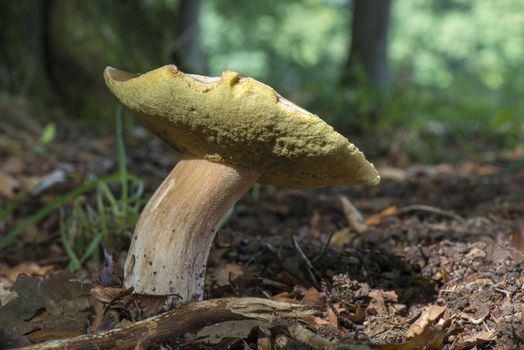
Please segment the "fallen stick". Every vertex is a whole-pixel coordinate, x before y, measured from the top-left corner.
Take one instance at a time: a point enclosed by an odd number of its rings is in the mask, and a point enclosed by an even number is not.
[[[198,332],[202,328],[216,323],[239,320],[257,320],[271,322],[281,321],[294,322],[300,320],[304,322],[310,321],[315,313],[312,309],[302,305],[280,302],[259,298],[228,298],[208,300],[200,302],[188,304],[159,315],[134,323],[128,326],[98,333],[63,339],[49,341],[22,348],[24,350],[68,349],[72,350],[79,349],[85,350],[92,349],[133,349],[139,341],[142,348],[166,339],[175,339],[186,334]]]
[[[419,211],[431,213],[450,218],[459,222],[465,222],[466,220],[462,217],[450,211],[427,205],[416,204],[414,205],[409,205],[401,208],[396,211],[393,215],[399,215],[414,211]]]

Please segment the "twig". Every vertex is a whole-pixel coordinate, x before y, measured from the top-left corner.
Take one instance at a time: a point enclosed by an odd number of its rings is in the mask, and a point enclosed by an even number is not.
[[[315,285],[318,285],[318,280],[314,272],[316,270],[315,269],[313,265],[309,259],[305,254],[299,245],[295,237],[292,237],[292,241],[295,248],[299,255],[305,263],[309,274],[311,278]]]
[[[452,212],[435,207],[427,205],[416,204],[414,205],[409,205],[398,209],[394,215],[399,215],[414,211],[420,211],[427,212],[439,215],[453,219],[460,222],[465,222],[464,218]]]
[[[332,238],[334,235],[335,231],[332,231],[329,236],[322,250],[318,255],[311,259],[312,261],[316,261],[321,258],[325,254],[328,249],[331,242]]]

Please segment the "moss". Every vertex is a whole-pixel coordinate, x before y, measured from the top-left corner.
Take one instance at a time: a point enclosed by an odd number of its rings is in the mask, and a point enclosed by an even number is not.
[[[138,114],[146,126],[179,151],[188,152],[211,161],[243,166],[256,169],[262,174],[260,182],[290,188],[310,188],[344,184],[378,184],[379,178],[378,173],[357,148],[320,118],[294,105],[277,94],[273,89],[251,78],[241,78],[237,73],[226,71],[221,78],[203,82],[183,73],[171,64],[138,76],[109,68],[104,73],[107,85],[123,104]]]

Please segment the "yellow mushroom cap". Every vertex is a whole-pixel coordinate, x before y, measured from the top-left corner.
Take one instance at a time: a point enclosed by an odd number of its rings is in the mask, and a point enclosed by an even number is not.
[[[182,152],[187,152],[211,161],[241,166],[254,169],[261,173],[260,182],[290,188],[312,188],[348,184],[359,184],[374,185],[379,183],[380,178],[373,165],[366,160],[362,152],[323,120],[286,100],[268,86],[253,79],[241,77],[237,72],[225,71],[219,79],[185,74],[171,64],[141,75],[133,74],[109,67],[104,72],[105,81],[112,93],[127,107],[138,114],[144,124],[170,145]]]

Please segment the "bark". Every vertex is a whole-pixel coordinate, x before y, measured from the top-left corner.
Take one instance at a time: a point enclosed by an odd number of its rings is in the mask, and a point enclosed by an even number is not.
[[[205,57],[202,51],[201,42],[201,34],[199,22],[199,18],[202,4],[201,0],[180,0],[178,10],[176,21],[176,44],[172,54],[172,58],[175,64],[183,71],[190,73],[206,74],[207,66]]]
[[[102,350],[107,349],[133,349],[139,341],[142,349],[166,339],[175,339],[188,334],[195,334],[204,327],[228,321],[243,320],[258,320],[266,323],[291,322],[303,321],[311,322],[315,311],[305,306],[274,301],[258,298],[226,298],[205,301],[186,305],[148,319],[134,323],[129,326],[99,333],[71,338],[51,341],[22,348],[26,350],[39,349],[68,349],[72,350],[79,349],[87,350],[92,349]]]
[[[364,73],[364,77],[366,82],[373,86],[378,86],[388,82],[390,75],[387,60],[388,32],[389,28],[390,16],[391,0],[354,0],[351,47],[348,60],[345,65],[342,76],[342,81],[343,85],[350,85],[358,82],[360,72]]]
[[[47,41],[48,29],[47,22],[50,5],[50,0],[27,0],[25,1],[0,1],[0,88],[17,95],[47,100],[52,99],[53,95],[47,69]]]

